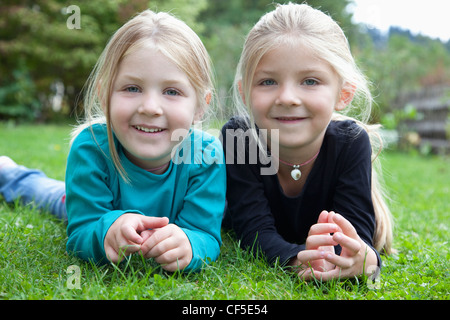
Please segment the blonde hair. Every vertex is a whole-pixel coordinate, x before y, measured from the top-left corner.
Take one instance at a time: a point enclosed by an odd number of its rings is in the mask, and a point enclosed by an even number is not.
[[[113,87],[120,63],[125,56],[150,43],[175,64],[181,70],[186,74],[195,90],[197,97],[197,108],[196,113],[203,114],[208,110],[208,103],[205,97],[209,94],[213,95],[213,82],[211,62],[207,51],[197,34],[188,26],[184,22],[165,12],[156,13],[150,10],[145,10],[123,25],[111,38],[101,55],[89,77],[85,87],[84,106],[85,117],[83,121],[72,133],[72,140],[84,129],[96,123],[106,123],[109,148],[111,159],[119,173],[125,181],[129,181],[126,173],[121,163],[114,143],[110,115],[110,100]]]
[[[375,211],[376,227],[373,241],[375,249],[390,254],[392,249],[392,224],[391,213],[386,203],[377,172],[380,168],[378,156],[382,148],[382,142],[378,133],[379,126],[366,124],[370,117],[372,102],[372,96],[366,79],[357,66],[351,53],[347,39],[342,30],[332,18],[320,11],[312,8],[305,4],[289,4],[277,5],[276,9],[264,15],[251,30],[247,36],[236,72],[233,94],[234,102],[238,113],[246,120],[249,128],[255,128],[250,106],[251,86],[256,68],[263,55],[280,45],[297,43],[301,41],[319,58],[329,63],[341,79],[342,86],[349,85],[355,90],[354,100],[345,108],[345,113],[333,113],[332,121],[337,121],[349,119],[355,121],[368,132],[373,150],[372,169],[372,199]],[[359,113],[359,121],[348,115]],[[244,103],[242,95],[246,98]]]

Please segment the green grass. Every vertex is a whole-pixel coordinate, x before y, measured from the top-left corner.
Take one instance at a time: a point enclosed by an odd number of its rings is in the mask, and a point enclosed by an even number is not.
[[[333,300],[426,299],[450,299],[449,237],[450,217],[449,192],[450,170],[448,158],[428,157],[390,152],[384,155],[383,162],[386,172],[385,177],[392,202],[396,225],[394,246],[399,253],[385,258],[380,282],[374,286],[362,278],[342,281],[320,282],[304,282],[277,266],[268,266],[262,259],[256,259],[241,249],[231,234],[223,233],[223,245],[219,259],[197,274],[166,273],[154,261],[144,261],[138,256],[134,256],[120,265],[95,266],[66,254],[65,249],[66,236],[65,225],[45,212],[41,213],[18,204],[7,204],[0,198],[0,299],[183,299],[187,300],[250,299],[292,300],[303,299]],[[63,179],[68,146],[69,126],[25,125],[16,127],[0,124],[0,152],[29,167],[42,169],[52,178]],[[69,266],[75,266],[78,274],[72,272]]]

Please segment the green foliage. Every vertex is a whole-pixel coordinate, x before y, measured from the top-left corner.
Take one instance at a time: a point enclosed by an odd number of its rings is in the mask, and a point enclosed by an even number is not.
[[[12,71],[12,81],[0,87],[0,120],[33,120],[38,117],[41,105],[37,99],[37,91],[28,71],[23,66],[19,66],[20,69],[16,69]]]
[[[375,122],[379,122],[383,114],[389,112],[396,112],[395,109],[405,107],[402,100],[402,96],[424,87],[440,84],[450,83],[450,70],[444,66],[450,65],[450,53],[442,42],[421,36],[412,36],[409,32],[396,29],[391,29],[389,34],[384,36],[375,31],[366,34],[362,33],[352,48],[359,63],[373,85],[373,94],[379,109],[375,111],[373,118]]]
[[[59,81],[65,85],[63,109],[69,116],[76,107],[78,95],[108,40],[116,30],[135,14],[149,7],[168,11],[175,7],[174,13],[200,30],[202,25],[196,21],[197,13],[206,6],[206,1],[156,0],[149,1],[137,0],[128,1],[122,0],[101,0],[95,1],[83,0],[74,2],[80,9],[80,28],[70,29],[67,22],[75,12],[67,12],[66,8],[73,3],[63,0],[41,0],[33,1],[22,0],[18,1],[2,1],[0,5],[0,67],[0,88],[5,88],[0,94],[0,116],[5,117],[28,115],[28,119],[46,118],[51,111],[51,98],[55,93],[52,89],[52,84]]]
[[[14,1],[14,5],[2,2],[0,9],[0,51],[2,58],[0,65],[0,73],[5,76],[1,78],[0,83],[2,87],[14,81],[12,71],[19,68],[19,63],[23,63],[23,67],[31,78],[36,89],[34,92],[24,92],[29,95],[28,99],[35,99],[39,98],[42,112],[48,112],[51,107],[50,100],[52,95],[51,86],[55,81],[62,81],[66,87],[66,103],[74,104],[75,98],[84,83],[108,38],[116,28],[117,20],[118,1],[104,1],[100,2],[86,1],[77,2],[81,9],[81,29],[68,29],[66,23],[69,15],[66,15],[65,9],[69,4],[65,1],[57,0],[28,2],[30,1]]]
[[[384,128],[389,130],[393,130],[399,127],[403,121],[408,120],[417,120],[424,116],[417,111],[415,107],[411,104],[407,104],[402,108],[395,109],[390,112],[385,113],[381,119]]]
[[[450,173],[448,158],[415,156],[401,153],[386,153],[382,159],[391,207],[395,220],[395,234],[394,247],[398,250],[397,254],[383,258],[383,266],[380,281],[374,283],[364,278],[325,282],[320,281],[304,282],[278,266],[269,266],[262,258],[255,258],[239,248],[239,243],[231,233],[222,232],[223,242],[219,259],[200,272],[191,274],[169,273],[162,270],[153,260],[145,261],[140,256],[133,256],[120,265],[96,266],[65,254],[66,225],[44,212],[40,212],[16,203],[8,205],[0,198],[0,299],[95,299],[210,300],[251,300],[255,299],[290,300],[446,300],[450,299],[450,253],[448,243],[449,236],[450,207],[448,201]],[[70,126],[22,126],[0,125],[0,149],[19,163],[35,168],[43,169],[51,178],[63,179],[64,175]],[[79,287],[74,285],[70,266],[79,267]]]

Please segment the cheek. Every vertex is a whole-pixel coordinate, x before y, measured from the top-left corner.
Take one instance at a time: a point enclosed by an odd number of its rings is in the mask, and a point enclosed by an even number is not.
[[[254,95],[256,96],[252,96],[252,98],[250,102],[251,105],[250,110],[255,120],[260,119],[262,119],[264,115],[268,110],[269,109],[267,101],[269,101],[262,96],[263,95]]]
[[[126,130],[128,127],[132,114],[129,109],[125,103],[121,103],[119,99],[114,101],[111,101],[109,109],[110,119],[111,125],[115,132],[118,133],[121,131]]]
[[[196,115],[195,108],[189,105],[184,105],[186,106],[182,106],[175,108],[168,108],[165,112],[166,118],[171,122],[174,129],[190,129],[190,128],[194,122]]]
[[[127,107],[123,107],[127,104],[119,98],[113,96],[110,101],[109,110],[110,115],[112,120],[116,119],[120,119],[124,117],[126,114]]]
[[[312,109],[315,113],[323,115],[328,115],[332,114],[334,110],[336,105],[336,101],[335,96],[325,93],[324,94],[314,95],[316,96],[312,97],[311,103],[309,103],[310,109]]]

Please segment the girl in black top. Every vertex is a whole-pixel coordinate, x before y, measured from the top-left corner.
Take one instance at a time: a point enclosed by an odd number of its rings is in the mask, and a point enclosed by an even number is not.
[[[222,128],[223,145],[226,153],[228,187],[227,191],[228,211],[232,226],[244,247],[262,251],[269,260],[296,267],[299,275],[304,279],[319,278],[324,280],[370,274],[381,265],[379,252],[391,252],[392,230],[389,210],[384,201],[373,166],[372,147],[379,151],[373,143],[377,127],[367,125],[343,114],[354,106],[364,114],[370,114],[371,97],[366,80],[354,63],[345,36],[339,26],[327,15],[306,5],[289,4],[279,5],[275,10],[263,16],[250,32],[246,39],[236,75],[235,92],[235,103],[241,116],[233,118]]]

